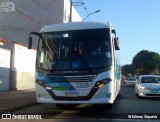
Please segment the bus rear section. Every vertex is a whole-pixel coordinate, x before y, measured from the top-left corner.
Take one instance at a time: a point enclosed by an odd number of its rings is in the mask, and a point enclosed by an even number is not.
[[[69,104],[79,104],[83,103],[96,104],[112,104],[119,92],[120,88],[120,69],[119,60],[117,54],[118,48],[116,49],[118,43],[114,35],[110,24],[108,23],[81,22],[75,23],[68,23],[60,24],[49,26],[42,28],[39,34],[38,33],[39,39],[36,62],[36,87],[37,101],[44,103]]]

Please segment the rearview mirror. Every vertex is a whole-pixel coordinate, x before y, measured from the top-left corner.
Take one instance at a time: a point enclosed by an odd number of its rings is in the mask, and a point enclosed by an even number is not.
[[[32,49],[32,37],[30,36],[28,40],[28,49]]]
[[[120,50],[119,41],[119,39],[118,38],[114,38],[115,50]]]
[[[28,40],[28,49],[32,49],[32,39],[33,41],[32,36],[33,35],[38,36],[39,38],[40,34],[41,33],[35,32],[31,32],[29,37]]]

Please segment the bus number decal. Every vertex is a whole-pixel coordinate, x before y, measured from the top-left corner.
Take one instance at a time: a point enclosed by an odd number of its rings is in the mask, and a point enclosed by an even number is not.
[[[79,88],[85,88],[90,87],[90,83],[86,82],[78,82],[76,87]]]

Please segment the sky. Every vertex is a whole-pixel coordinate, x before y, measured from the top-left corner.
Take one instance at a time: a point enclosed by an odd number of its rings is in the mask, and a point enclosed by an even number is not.
[[[97,10],[102,10],[98,13],[96,13],[89,16],[85,21],[100,21],[107,22],[107,21],[111,22],[114,29],[115,29],[120,41],[120,51],[121,65],[130,64],[132,63],[132,60],[135,55],[142,50],[146,50],[158,53],[160,54],[160,0],[79,0],[80,1],[84,1],[85,5],[87,8],[88,14],[93,12]],[[85,18],[87,15],[83,7],[81,6],[75,6],[82,18]],[[78,1],[74,0],[72,0],[73,2]]]

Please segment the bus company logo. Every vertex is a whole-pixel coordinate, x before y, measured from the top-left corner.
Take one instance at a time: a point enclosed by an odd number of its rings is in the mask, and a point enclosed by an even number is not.
[[[30,114],[26,114],[28,115],[22,114],[2,114],[2,119],[9,119],[7,120],[12,119],[22,119],[20,120],[27,119],[42,119],[42,116],[37,114],[32,114],[34,115]]]
[[[11,114],[2,114],[2,119],[12,119],[11,116]]]
[[[15,7],[13,3],[14,2],[1,2],[0,5],[0,10],[6,12],[8,12],[15,11]]]

